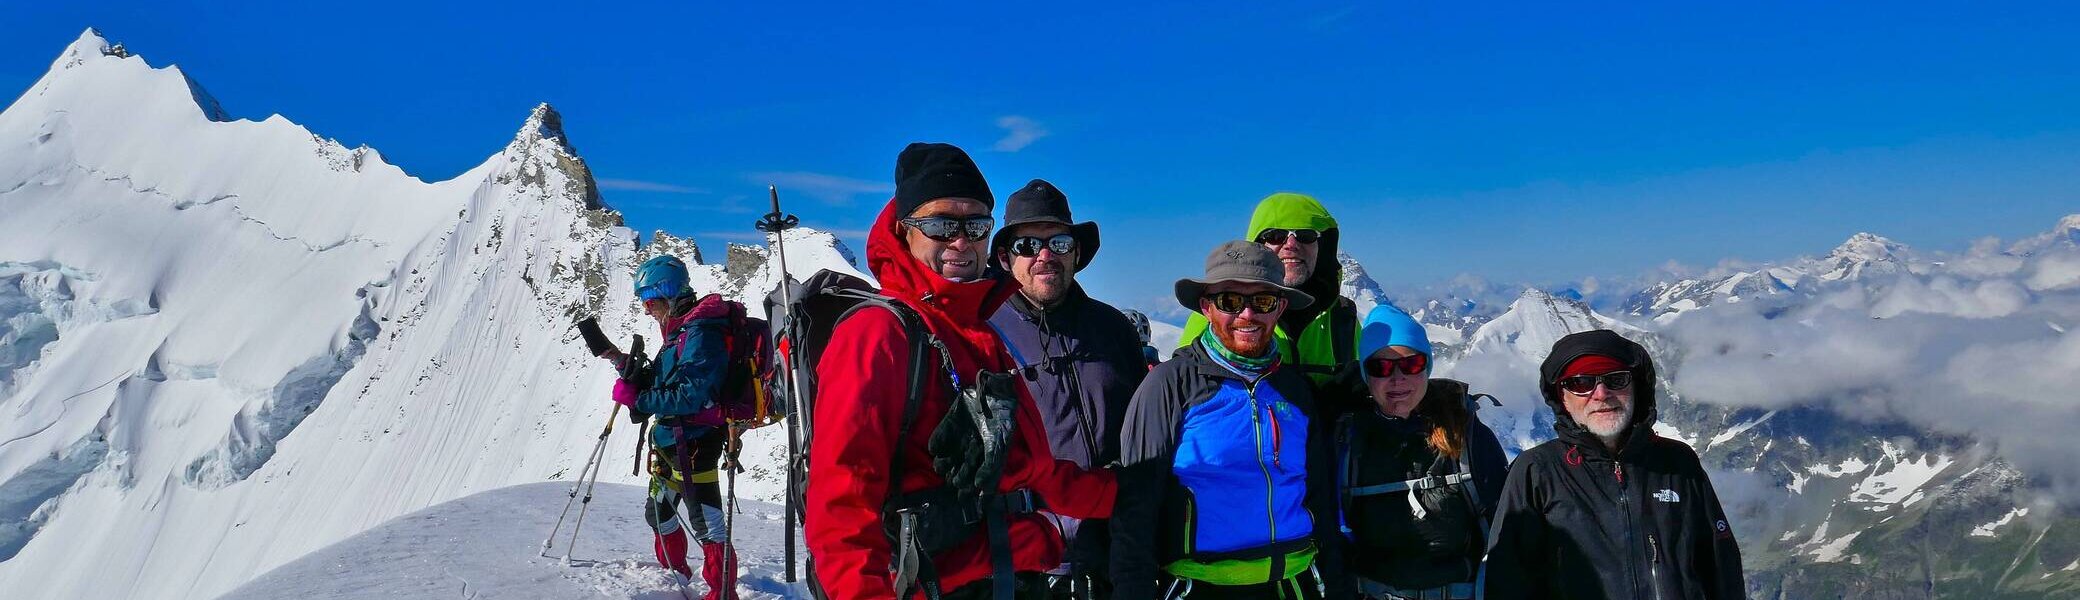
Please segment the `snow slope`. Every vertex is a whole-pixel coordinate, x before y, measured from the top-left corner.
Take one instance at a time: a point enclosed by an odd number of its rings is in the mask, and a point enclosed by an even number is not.
[[[221,598],[227,600],[292,598],[336,600],[418,598],[578,599],[591,598],[680,599],[707,591],[697,579],[682,589],[675,575],[656,565],[650,546],[651,533],[640,512],[645,490],[633,485],[599,484],[570,561],[561,560],[578,512],[574,504],[547,559],[539,547],[570,499],[568,484],[536,483],[485,491],[404,515],[263,574]],[[744,501],[735,522],[740,555],[739,596],[748,600],[809,597],[805,585],[782,583],[780,506]]]

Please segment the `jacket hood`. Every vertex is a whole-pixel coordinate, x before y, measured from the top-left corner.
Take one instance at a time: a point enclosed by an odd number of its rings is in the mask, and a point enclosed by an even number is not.
[[[1336,220],[1316,198],[1298,193],[1280,192],[1266,197],[1257,205],[1243,239],[1254,242],[1265,229],[1314,229],[1322,232],[1314,270],[1309,279],[1297,287],[1317,300],[1313,305],[1289,313],[1286,321],[1304,323],[1337,304],[1336,299],[1341,295],[1340,230]]]
[[[986,269],[981,279],[965,282],[953,282],[933,272],[909,253],[905,242],[900,234],[900,217],[896,212],[896,202],[892,199],[883,209],[869,233],[867,243],[868,266],[879,282],[885,295],[903,300],[920,309],[929,306],[962,323],[977,324],[984,322],[1021,287],[1017,282],[999,270]]]
[[[1245,239],[1253,241],[1263,230],[1271,228],[1329,230],[1339,227],[1334,218],[1319,201],[1312,197],[1298,193],[1280,192],[1268,196],[1260,201],[1253,214]]]
[[[1593,330],[1569,334],[1556,342],[1551,353],[1541,365],[1539,387],[1545,401],[1555,414],[1555,431],[1559,437],[1576,445],[1596,450],[1605,449],[1603,443],[1569,415],[1559,394],[1564,393],[1553,383],[1572,361],[1583,356],[1594,355],[1607,356],[1627,365],[1633,374],[1634,412],[1620,452],[1643,446],[1644,440],[1652,435],[1652,426],[1658,418],[1657,409],[1656,372],[1652,358],[1644,347],[1609,330]]]
[[[733,313],[742,314],[744,309],[740,304],[726,299],[718,294],[709,294],[698,299],[678,317],[668,320],[662,327],[662,332],[668,335],[686,327],[694,321],[706,319],[725,318]]]

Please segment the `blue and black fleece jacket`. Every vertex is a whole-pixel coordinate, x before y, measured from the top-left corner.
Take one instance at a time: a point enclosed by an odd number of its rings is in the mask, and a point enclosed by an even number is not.
[[[1254,380],[1221,364],[1197,344],[1180,349],[1171,360],[1156,367],[1139,386],[1129,406],[1121,434],[1121,468],[1114,514],[1112,552],[1116,598],[1156,598],[1159,580],[1180,577],[1214,585],[1249,585],[1281,580],[1317,567],[1332,599],[1346,596],[1334,484],[1334,455],[1329,428],[1334,419],[1319,415],[1306,378],[1293,369],[1277,367]]]

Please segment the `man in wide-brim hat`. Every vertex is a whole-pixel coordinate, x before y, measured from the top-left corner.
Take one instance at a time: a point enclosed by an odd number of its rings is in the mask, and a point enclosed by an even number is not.
[[[1216,248],[1206,259],[1204,277],[1180,279],[1174,285],[1177,301],[1205,318],[1209,326],[1146,377],[1130,404],[1121,437],[1122,466],[1113,522],[1113,564],[1119,598],[1158,598],[1158,581],[1168,587],[1164,597],[1348,598],[1350,586],[1342,568],[1330,441],[1310,424],[1319,417],[1307,378],[1283,364],[1272,332],[1283,312],[1315,302],[1314,297],[1283,284],[1284,267],[1276,252],[1249,241],[1231,241]]]
[[[1009,349],[1041,415],[1054,457],[1087,468],[1103,467],[1119,459],[1119,431],[1128,402],[1147,371],[1139,352],[1141,343],[1132,323],[1121,311],[1086,294],[1074,277],[1091,263],[1100,243],[1096,223],[1074,221],[1066,195],[1046,180],[1034,179],[1009,197],[1002,228],[991,241],[991,261],[1021,284],[1020,290],[989,320]],[[1068,544],[1063,565],[1051,572],[1050,584],[1059,599],[1092,600],[1110,597],[1108,521],[1058,518]]]

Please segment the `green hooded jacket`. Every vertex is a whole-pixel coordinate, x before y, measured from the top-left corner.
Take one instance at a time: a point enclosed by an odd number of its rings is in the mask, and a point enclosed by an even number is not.
[[[1332,380],[1337,369],[1355,360],[1358,336],[1361,326],[1354,301],[1341,296],[1342,274],[1338,254],[1340,231],[1335,220],[1321,203],[1311,196],[1281,191],[1264,198],[1256,207],[1244,239],[1253,241],[1266,229],[1313,229],[1321,232],[1314,272],[1299,288],[1318,300],[1313,305],[1298,311],[1288,311],[1274,330],[1282,362],[1297,367],[1318,388]],[[1209,324],[1203,316],[1195,313],[1185,324],[1179,347],[1187,346],[1196,341]]]

